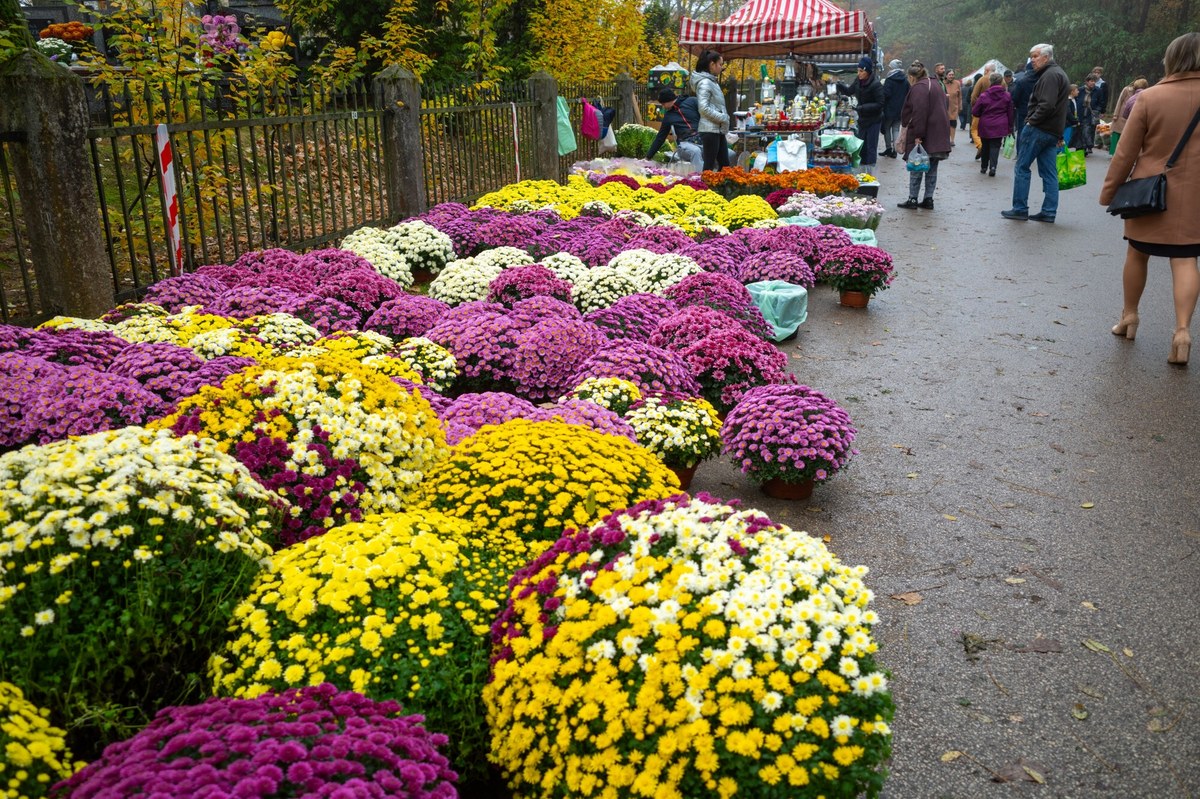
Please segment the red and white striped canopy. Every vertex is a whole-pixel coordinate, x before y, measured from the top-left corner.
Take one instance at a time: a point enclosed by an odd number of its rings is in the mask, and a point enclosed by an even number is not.
[[[695,55],[708,48],[720,51],[726,58],[741,57],[758,58],[785,55],[790,52],[802,56],[852,52],[871,52],[874,34],[864,12],[843,10],[828,0],[751,0],[724,21],[711,23],[682,17],[679,42]]]

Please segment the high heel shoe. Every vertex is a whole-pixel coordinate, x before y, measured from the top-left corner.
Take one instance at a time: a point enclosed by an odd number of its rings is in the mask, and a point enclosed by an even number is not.
[[[1179,365],[1186,365],[1189,359],[1191,339],[1189,331],[1185,329],[1176,330],[1172,340],[1170,356],[1167,363]]]
[[[1129,340],[1134,340],[1139,323],[1139,317],[1136,312],[1128,313],[1123,312],[1120,321],[1112,329],[1113,335],[1123,336]]]

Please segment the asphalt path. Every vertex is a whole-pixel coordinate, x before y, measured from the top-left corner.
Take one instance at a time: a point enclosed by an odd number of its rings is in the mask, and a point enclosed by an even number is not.
[[[903,161],[882,158],[880,243],[896,259],[897,279],[863,311],[841,308],[834,292],[820,287],[810,296],[809,317],[795,340],[782,345],[798,378],[844,404],[856,422],[860,453],[847,469],[799,503],[768,499],[728,463],[703,463],[691,489],[740,498],[786,524],[830,537],[830,546],[844,562],[867,565],[881,622],[875,630],[897,703],[893,756],[884,796],[896,799],[1000,797],[1200,797],[1200,367],[1200,353],[1189,370],[1166,363],[1174,324],[1168,264],[1153,258],[1136,342],[1110,335],[1121,307],[1122,226],[1097,204],[1098,191],[1110,159],[1104,153],[1088,157],[1089,184],[1062,194],[1056,225],[1004,220],[998,213],[1011,205],[1013,162],[1002,160],[995,179],[980,175],[969,143],[942,166],[933,211],[896,209],[908,194]],[[1035,170],[1030,212],[1040,208],[1041,188]]]

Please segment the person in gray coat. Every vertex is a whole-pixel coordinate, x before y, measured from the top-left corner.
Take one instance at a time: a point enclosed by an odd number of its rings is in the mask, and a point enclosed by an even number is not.
[[[894,59],[888,63],[889,71],[883,82],[884,100],[882,125],[885,144],[884,157],[897,158],[896,146],[899,135],[901,113],[909,90],[909,83],[902,62],[898,59]]]
[[[724,136],[729,130],[729,116],[726,110],[724,95],[717,79],[725,64],[721,54],[710,49],[701,54],[689,81],[697,100],[700,115],[699,126],[703,155],[703,170],[719,169],[729,166],[728,150]]]

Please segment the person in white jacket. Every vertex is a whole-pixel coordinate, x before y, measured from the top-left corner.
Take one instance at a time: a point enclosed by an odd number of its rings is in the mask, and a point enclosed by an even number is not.
[[[703,170],[717,170],[729,166],[728,150],[724,136],[729,130],[729,116],[726,110],[724,95],[717,79],[725,64],[720,53],[709,49],[701,54],[691,75],[690,82],[698,102],[700,117],[699,126],[703,155]]]

